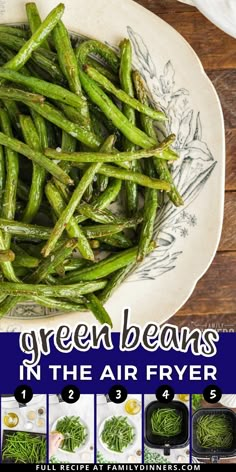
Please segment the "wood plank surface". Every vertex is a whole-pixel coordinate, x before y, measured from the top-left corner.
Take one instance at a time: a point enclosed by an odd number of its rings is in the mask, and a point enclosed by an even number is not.
[[[207,272],[197,284],[192,296],[177,314],[171,318],[171,322],[181,326],[199,327],[203,329],[207,327],[214,327],[219,330],[236,331],[236,41],[211,23],[195,8],[181,3],[176,0],[138,0],[137,2],[159,16],[177,30],[190,44],[198,55],[209,77],[213,83],[221,100],[225,121],[226,143],[226,183],[224,224],[221,241],[215,259]]]

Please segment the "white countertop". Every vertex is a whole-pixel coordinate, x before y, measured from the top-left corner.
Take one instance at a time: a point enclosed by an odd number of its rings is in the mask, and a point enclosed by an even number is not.
[[[37,410],[42,407],[46,410],[46,395],[35,395],[31,401],[24,407],[20,408],[18,404],[14,399],[2,397],[1,402],[1,433],[5,430],[18,431],[37,432],[42,434],[46,434],[46,430],[47,430],[46,426],[47,422],[45,413],[41,418],[44,418],[44,426],[41,427],[37,426],[37,420],[39,417],[37,414]],[[4,425],[4,416],[9,412],[16,413],[19,418],[19,424],[13,428],[10,428]],[[30,421],[27,417],[29,411],[36,411],[36,419],[31,421],[33,424],[32,430],[29,430],[25,427],[26,423]],[[1,434],[1,439],[4,435]]]

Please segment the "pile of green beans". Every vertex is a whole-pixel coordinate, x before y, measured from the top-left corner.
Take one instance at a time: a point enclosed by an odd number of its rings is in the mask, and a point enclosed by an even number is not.
[[[196,426],[196,435],[197,441],[199,446],[205,449],[216,449],[218,448],[223,449],[227,449],[231,448],[233,441],[233,426],[232,421],[229,417],[224,414],[206,414],[201,416],[197,419]]]
[[[10,313],[18,303],[32,302],[64,312],[91,311],[99,322],[112,326],[112,320],[103,305],[115,290],[156,246],[154,231],[156,216],[164,202],[169,200],[176,206],[182,205],[183,201],[173,181],[171,173],[172,164],[179,157],[172,147],[175,135],[168,136],[160,143],[155,131],[159,121],[163,125],[168,118],[163,111],[151,107],[148,91],[140,73],[132,70],[132,45],[128,39],[121,40],[118,54],[113,49],[97,40],[72,41],[62,19],[65,6],[60,2],[42,22],[36,3],[26,3],[28,23],[26,29],[0,24],[0,317]]]
[[[60,432],[64,437],[64,439],[61,448],[66,451],[74,453],[77,448],[84,444],[87,436],[87,430],[85,426],[81,422],[79,417],[71,416],[66,416],[58,421],[56,425],[56,431]]]
[[[39,435],[18,431],[8,435],[7,436],[3,446],[2,453],[2,460],[5,461],[15,463],[22,463],[26,464],[31,463],[33,464],[38,463],[46,463],[46,437]]]
[[[180,412],[175,409],[169,408],[165,408],[161,409],[157,409],[152,412],[151,419],[151,430],[154,435],[162,436],[167,438],[176,436],[181,433],[182,429],[182,422],[183,420]]]
[[[135,433],[133,428],[130,424],[127,417],[121,416],[114,416],[110,419],[106,420],[104,426],[103,430],[101,434],[101,438],[104,444],[106,444],[107,448],[113,451],[120,453],[124,452],[124,451],[134,440]]]

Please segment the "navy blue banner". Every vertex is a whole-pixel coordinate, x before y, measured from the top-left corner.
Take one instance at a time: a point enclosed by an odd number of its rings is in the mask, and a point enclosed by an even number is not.
[[[120,335],[116,333],[112,335],[113,348],[107,351],[103,346],[98,349],[90,349],[86,352],[80,352],[75,349],[66,354],[57,350],[50,339],[51,353],[47,355],[42,355],[39,364],[30,369],[23,367],[23,360],[32,358],[20,350],[18,333],[0,333],[0,393],[7,394],[12,393],[18,385],[23,383],[30,385],[35,393],[59,393],[66,384],[76,384],[80,389],[81,393],[106,393],[115,383],[123,384],[130,393],[153,393],[160,384],[170,384],[177,393],[200,393],[207,385],[212,384],[218,385],[224,393],[231,394],[236,392],[236,370],[235,363],[236,341],[236,333],[221,333],[216,345],[217,353],[211,357],[206,357],[202,355],[195,355],[190,352],[185,353],[172,350],[166,351],[161,349],[151,352],[141,347],[129,352],[122,352],[119,348],[119,341]]]

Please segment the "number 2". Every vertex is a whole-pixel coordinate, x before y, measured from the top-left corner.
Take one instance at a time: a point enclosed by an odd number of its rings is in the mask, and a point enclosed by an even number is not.
[[[74,391],[73,390],[69,390],[69,397],[67,397],[71,400],[75,399],[74,398]]]

